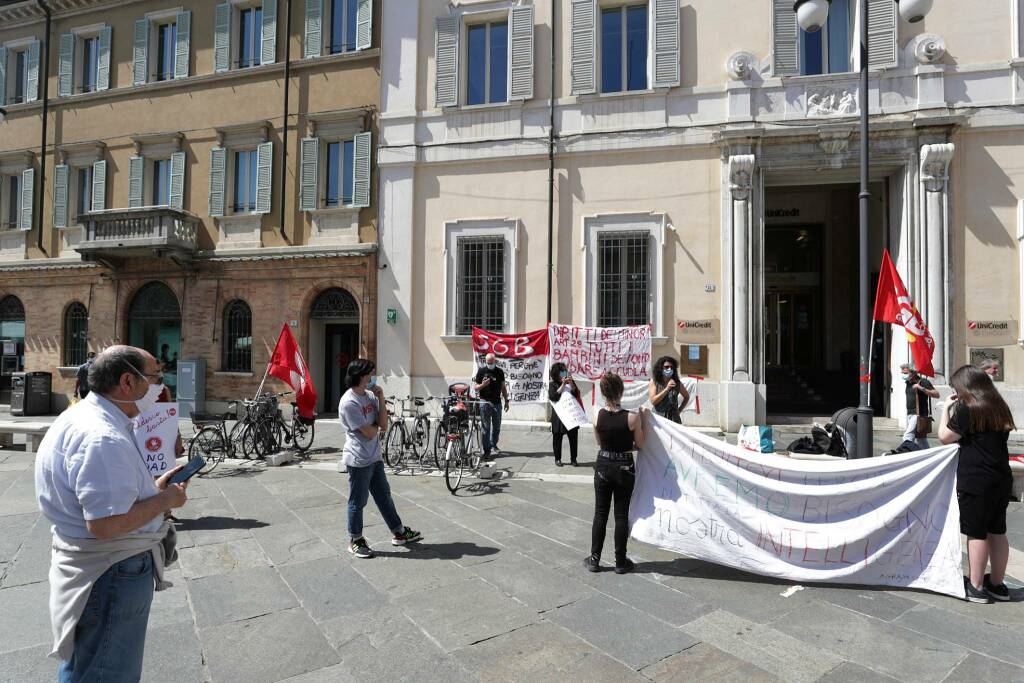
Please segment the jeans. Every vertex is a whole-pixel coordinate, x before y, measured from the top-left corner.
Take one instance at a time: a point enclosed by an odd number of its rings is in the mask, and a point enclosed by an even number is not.
[[[919,438],[916,436],[917,422],[918,415],[908,415],[907,427],[903,438],[905,442],[909,441],[914,443],[921,449],[927,449],[929,445],[927,438]]]
[[[480,406],[482,433],[482,446],[485,455],[489,454],[493,448],[497,446],[499,437],[502,417],[501,405],[496,403],[482,402]]]
[[[80,681],[138,682],[141,677],[147,627],[154,590],[154,567],[152,551],[145,551],[113,565],[94,583],[76,628],[73,654],[70,660],[62,662],[58,670],[58,683],[76,683]]]
[[[595,510],[592,529],[591,555],[599,559],[603,548],[609,514],[613,501],[615,525],[614,538],[616,563],[622,563],[626,558],[626,545],[629,533],[628,513],[635,480],[635,465],[629,462],[619,461],[610,461],[599,458],[595,466],[594,486],[595,490]]]
[[[363,528],[363,510],[371,494],[388,528],[395,533],[401,531],[404,527],[394,505],[383,462],[378,460],[376,463],[363,467],[348,467],[349,480],[348,521],[348,530],[351,540],[361,539]]]
[[[553,443],[553,449],[554,457],[556,462],[561,462],[562,456],[562,446],[563,436],[567,436],[569,441],[571,463],[577,462],[578,441],[579,429],[573,429],[573,430],[560,434],[553,433],[552,437]]]

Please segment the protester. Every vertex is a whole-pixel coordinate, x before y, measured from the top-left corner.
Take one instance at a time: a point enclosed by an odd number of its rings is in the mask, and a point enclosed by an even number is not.
[[[1004,579],[1009,553],[1009,546],[1006,534],[1006,512],[1012,492],[1012,473],[1009,465],[1008,436],[1015,426],[1010,408],[995,388],[990,376],[984,370],[968,365],[957,370],[949,380],[955,394],[944,406],[939,429],[939,439],[944,444],[959,443],[960,447],[957,475],[957,495],[960,511],[961,532],[966,535],[970,576],[964,578],[967,601],[989,604],[993,599],[1007,602],[1010,598]],[[991,573],[984,573],[989,560],[991,564]]]
[[[381,435],[387,429],[388,415],[383,392],[373,375],[375,364],[370,360],[359,358],[350,362],[346,371],[347,390],[340,400],[338,412],[340,421],[346,432],[346,439],[341,460],[349,475],[348,532],[350,537],[349,552],[358,558],[368,559],[374,556],[363,535],[363,510],[371,494],[392,535],[391,544],[398,546],[421,540],[421,534],[403,525],[394,505],[381,456]]]
[[[496,356],[492,353],[488,353],[485,358],[485,365],[478,370],[474,378],[474,390],[481,401],[480,406],[480,413],[482,425],[482,445],[485,459],[493,452],[497,455],[500,451],[498,445],[502,417],[500,400],[504,399],[504,411],[509,411],[509,401],[504,372],[496,363]]]
[[[663,356],[652,366],[652,378],[649,382],[648,393],[655,413],[675,423],[681,423],[681,410],[688,404],[690,397],[688,392],[681,382],[678,371],[678,363],[675,358],[668,356]]]
[[[626,545],[629,533],[628,512],[635,479],[634,449],[643,447],[645,436],[643,419],[647,411],[642,406],[636,414],[623,410],[620,403],[624,390],[623,379],[612,373],[605,373],[600,382],[600,389],[607,407],[600,410],[594,421],[595,433],[599,448],[594,476],[595,498],[595,511],[593,519],[591,553],[584,561],[584,566],[591,572],[600,572],[600,559],[604,543],[609,513],[614,500],[614,514],[615,572],[620,575],[632,571],[634,565],[626,556]]]
[[[185,505],[187,484],[168,484],[177,467],[154,482],[133,439],[130,420],[139,414],[141,404],[154,400],[159,390],[159,364],[149,353],[133,347],[116,346],[99,353],[88,370],[89,396],[74,410],[64,412],[51,427],[40,446],[35,465],[36,496],[43,515],[52,523],[52,551],[49,577],[51,621],[54,635],[53,655],[61,658],[58,681],[139,681],[141,674],[147,626],[154,589],[163,590],[163,569],[176,559],[173,530],[164,519],[164,512]]]
[[[903,438],[904,442],[898,450],[926,449],[930,446],[926,435],[918,436],[918,430],[919,422],[926,419],[930,420],[932,415],[931,408],[931,398],[939,398],[940,394],[929,380],[921,376],[912,364],[906,363],[900,366],[903,379],[906,385],[907,427]]]
[[[553,450],[556,466],[562,467],[562,446],[563,436],[567,436],[569,442],[571,462],[572,466],[577,467],[579,426],[568,431],[556,412],[552,410],[551,417],[551,426]],[[548,390],[548,397],[551,402],[556,403],[560,400],[561,395],[568,392],[579,402],[581,394],[574,380],[570,375],[566,365],[561,362],[556,362],[551,367],[549,374],[550,380]]]
[[[983,361],[980,365],[980,369],[990,376],[993,382],[997,381],[997,377],[999,372],[999,363],[995,360],[990,358]]]
[[[92,364],[96,356],[96,352],[89,352],[87,356],[86,362],[77,367],[76,378],[74,389],[74,396],[80,399],[85,399],[90,392],[90,388],[88,380],[88,374],[89,368]]]

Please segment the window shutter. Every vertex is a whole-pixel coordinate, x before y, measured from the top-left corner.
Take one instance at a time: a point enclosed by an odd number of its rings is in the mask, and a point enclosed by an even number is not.
[[[314,136],[301,139],[300,146],[301,159],[300,174],[300,211],[310,211],[318,208],[318,180],[319,176],[318,161],[320,140]]]
[[[354,140],[353,167],[353,207],[368,208],[370,204],[370,186],[371,168],[372,132],[365,132],[355,135]]]
[[[173,209],[182,210],[183,206],[184,183],[185,173],[185,152],[176,152],[171,155],[170,160],[170,180],[169,207]]]
[[[109,89],[110,82],[111,46],[111,27],[106,27],[100,30],[99,37],[96,88],[99,91],[104,91]]]
[[[63,97],[70,97],[73,93],[73,68],[75,41],[75,36],[69,33],[61,34],[59,41],[58,88],[58,96]]]
[[[373,8],[373,0],[358,0],[357,12],[356,45],[356,50],[362,50],[372,48],[372,30]]]
[[[92,167],[92,194],[90,212],[105,211],[105,198],[107,161],[101,160],[94,163]]]
[[[304,58],[320,57],[322,53],[322,16],[323,4],[322,0],[306,0],[305,5],[304,48]]]
[[[7,61],[6,52],[6,48],[0,45],[0,107],[6,103],[6,93],[7,89],[6,72]]]
[[[33,219],[34,181],[34,169],[29,168],[22,172],[21,202],[22,202],[18,229],[25,231],[31,230]]]
[[[224,215],[225,173],[226,169],[226,150],[222,148],[212,148],[210,155],[209,192],[209,216],[219,217]]]
[[[680,85],[680,23],[679,0],[654,0],[653,20],[654,24],[653,39],[653,87],[672,87]]]
[[[191,16],[191,11],[185,11],[177,14],[176,19],[176,36],[175,51],[174,74],[174,78],[186,78],[189,74],[190,48]]]
[[[278,0],[263,0],[262,7],[261,50],[261,64],[267,64],[274,63],[276,59],[277,22],[278,6]]]
[[[571,0],[571,94],[588,94],[596,92],[596,0]]]
[[[26,102],[32,102],[38,100],[39,84],[40,41],[34,41],[29,46],[27,51],[26,70]],[[1,77],[0,82],[4,82]]]
[[[890,0],[868,0],[868,63],[871,68],[885,68],[897,66],[897,15],[896,4]]]
[[[53,226],[56,228],[66,228],[68,224],[68,201],[69,167],[66,165],[57,165],[54,169],[53,208]]]
[[[459,20],[455,17],[439,17],[436,21],[435,50],[436,78],[435,88],[436,94],[436,106],[441,107],[458,105],[458,82]]]
[[[230,44],[231,4],[225,3],[215,6],[214,37],[214,66],[215,72],[223,72],[230,69]]]
[[[145,84],[148,80],[148,59],[150,24],[147,19],[135,21],[134,30],[133,59],[133,84],[138,85]]]
[[[271,210],[272,188],[273,142],[267,142],[259,145],[257,149],[256,213],[269,214]]]
[[[534,10],[533,5],[514,7],[510,10],[510,74],[509,78],[510,90],[509,94],[511,100],[527,100],[533,98],[534,70]]]
[[[773,0],[772,32],[773,30],[774,75],[778,76],[787,75],[799,75],[800,71],[799,54],[799,29],[792,0]],[[891,3],[893,0],[885,0]]]
[[[129,193],[128,204],[129,208],[137,208],[143,206],[143,188],[144,158],[140,156],[133,156],[129,158]]]

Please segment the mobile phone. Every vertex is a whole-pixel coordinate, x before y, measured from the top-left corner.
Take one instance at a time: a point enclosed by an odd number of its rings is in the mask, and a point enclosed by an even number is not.
[[[173,484],[180,484],[186,482],[200,470],[205,466],[206,462],[200,455],[196,455],[182,469],[172,476],[168,483]]]

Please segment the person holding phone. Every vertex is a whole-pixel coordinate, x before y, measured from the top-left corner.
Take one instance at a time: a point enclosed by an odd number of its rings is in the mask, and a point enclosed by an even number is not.
[[[652,378],[649,382],[648,394],[655,413],[673,422],[681,424],[681,410],[688,404],[690,396],[680,379],[678,369],[678,363],[675,358],[668,356],[663,356],[656,361],[652,369]]]
[[[479,368],[474,378],[473,388],[477,395],[481,399],[480,412],[482,427],[482,445],[485,458],[489,457],[492,451],[498,454],[498,443],[502,419],[501,402],[503,398],[505,412],[509,411],[509,400],[504,371],[497,364],[496,356],[492,353],[488,353],[485,357],[485,365]]]
[[[970,576],[965,578],[966,600],[977,603],[989,603],[993,600],[1008,601],[1010,597],[1004,578],[1009,556],[1006,513],[1012,492],[1012,474],[1009,464],[1008,435],[1016,428],[1010,408],[995,388],[990,376],[982,369],[967,365],[957,370],[949,380],[955,393],[944,405],[939,428],[939,439],[944,444],[958,443],[960,448],[957,472],[957,495],[960,511],[961,532],[966,535]],[[984,571],[990,561],[990,574]]]
[[[187,483],[169,483],[180,468],[174,468],[154,481],[133,436],[132,419],[161,392],[159,363],[150,353],[134,347],[114,346],[98,354],[89,369],[90,394],[73,410],[62,412],[41,443],[35,465],[36,498],[43,514],[53,525],[50,583],[50,611],[55,640],[51,655],[61,658],[58,680],[94,680],[116,671],[119,680],[138,680],[141,675],[147,626],[154,590],[164,589],[163,568],[175,560],[173,530],[163,514],[187,503]]]
[[[572,466],[577,467],[579,427],[567,430],[556,412],[552,410],[551,417],[551,426],[553,449],[556,466],[562,467],[562,446],[563,436],[567,436],[569,442],[571,462]],[[557,362],[550,367],[549,378],[548,397],[551,402],[558,403],[564,393],[570,393],[576,401],[580,401],[580,392],[575,382],[569,373],[565,363]]]

